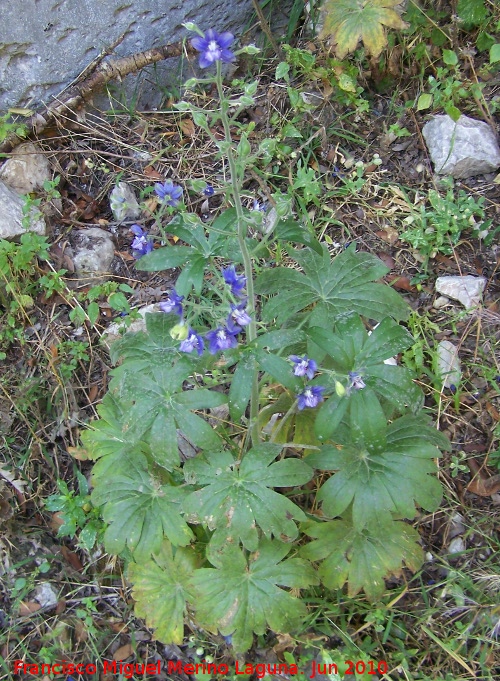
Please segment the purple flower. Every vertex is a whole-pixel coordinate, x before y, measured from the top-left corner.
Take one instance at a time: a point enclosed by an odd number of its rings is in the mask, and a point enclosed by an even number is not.
[[[307,407],[308,408],[312,408],[316,407],[319,403],[323,401],[322,393],[326,389],[321,386],[314,386],[312,387],[307,387],[297,396],[298,404],[298,409],[302,410]]]
[[[197,36],[191,40],[192,47],[200,53],[199,64],[200,68],[206,68],[216,61],[221,61],[225,63],[229,63],[235,60],[235,56],[233,52],[227,48],[234,42],[234,35],[228,32],[218,33],[212,29],[208,29],[203,37]]]
[[[305,356],[301,358],[296,355],[292,355],[287,358],[295,364],[293,371],[295,376],[307,376],[308,379],[312,380],[317,369],[317,364],[314,360],[310,359]]]
[[[182,316],[183,312],[183,308],[181,303],[185,296],[179,296],[173,288],[170,296],[164,301],[160,302],[159,307],[162,312],[169,313],[174,312],[180,316]]]
[[[203,193],[206,197],[210,197],[214,195],[215,191],[212,185],[207,185],[203,191]]]
[[[231,292],[237,297],[243,297],[244,294],[242,292],[246,285],[246,277],[237,274],[233,265],[228,268],[222,270],[223,277],[226,284],[229,284],[231,288]]]
[[[155,192],[160,199],[169,206],[174,207],[178,205],[181,199],[184,190],[178,185],[174,184],[171,180],[167,180],[164,184],[156,183],[154,188]]]
[[[229,317],[228,321],[232,321],[238,325],[242,327],[247,325],[251,323],[251,318],[248,314],[245,308],[246,308],[247,301],[246,300],[238,305],[231,305],[231,313]]]
[[[135,224],[130,228],[135,237],[131,243],[132,253],[134,258],[138,259],[145,255],[153,250],[153,242],[150,236],[149,238],[146,233],[139,225]]]
[[[360,390],[366,387],[366,385],[362,377],[359,373],[355,372],[349,372],[348,376],[350,380],[349,389]]]
[[[225,327],[219,327],[215,330],[211,331],[206,334],[206,337],[209,342],[209,350],[210,354],[215,354],[219,351],[237,347],[237,341],[236,336],[241,331],[240,327],[234,326],[230,328],[227,326]]]
[[[188,353],[194,352],[195,348],[199,356],[203,355],[204,347],[204,342],[201,336],[194,331],[190,327],[187,338],[181,342],[180,347],[180,351]]]

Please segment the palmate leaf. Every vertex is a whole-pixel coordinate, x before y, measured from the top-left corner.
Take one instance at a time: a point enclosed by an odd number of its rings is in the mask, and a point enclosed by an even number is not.
[[[208,450],[220,448],[221,438],[205,419],[192,412],[199,410],[214,408],[227,402],[227,395],[207,389],[185,390],[184,383],[189,377],[193,369],[191,357],[184,356],[171,358],[160,366],[154,366],[153,370],[145,369],[140,372],[122,372],[115,383],[110,383],[121,399],[128,401],[131,405],[124,418],[123,429],[137,431],[139,437],[150,445],[152,455],[158,464],[169,470],[179,464],[179,456],[177,444],[177,429],[186,434],[195,446]]]
[[[103,519],[109,524],[104,536],[105,549],[116,555],[121,553],[127,546],[138,561],[149,559],[150,555],[159,551],[165,536],[176,546],[185,546],[192,540],[193,534],[181,515],[181,503],[186,493],[184,489],[161,483],[143,466],[131,457],[124,457],[121,467],[108,480],[99,478],[92,494],[92,501],[95,506],[103,506]]]
[[[381,321],[385,316],[403,320],[408,316],[409,308],[402,298],[388,285],[372,283],[388,272],[387,268],[379,259],[368,253],[357,253],[351,246],[332,260],[327,249],[324,246],[322,256],[308,248],[298,251],[291,251],[292,256],[302,268],[303,272],[288,268],[276,268],[264,271],[256,280],[256,290],[258,294],[272,296],[264,305],[262,315],[265,322],[276,320],[277,325],[281,326],[298,312],[307,309],[313,310],[314,306],[321,307],[322,315],[333,324],[340,316],[355,313]]]
[[[313,471],[305,462],[297,459],[286,459],[272,463],[281,452],[281,445],[265,443],[252,448],[241,461],[236,461],[229,452],[216,452],[187,461],[184,470],[187,482],[204,487],[188,495],[184,503],[184,511],[190,522],[203,523],[215,531],[211,544],[214,551],[230,541],[240,540],[247,550],[256,550],[258,543],[258,525],[268,539],[273,535],[284,541],[291,541],[298,535],[298,529],[293,519],[305,520],[305,514],[286,497],[273,491],[270,487],[301,486],[311,479]]]
[[[150,559],[143,563],[130,563],[128,569],[128,576],[133,585],[132,594],[135,601],[135,613],[146,620],[146,625],[155,630],[155,638],[165,643],[172,643],[181,644],[184,638],[184,618],[186,610],[186,601],[195,599],[190,582],[193,572],[197,565],[196,555],[192,549],[179,547],[173,548],[169,541],[164,541],[159,552]]]
[[[219,631],[224,635],[232,635],[232,643],[236,652],[244,652],[252,646],[252,633],[265,634],[266,624],[275,632],[286,633],[297,627],[307,612],[305,604],[279,587],[304,588],[318,583],[317,575],[309,563],[299,558],[284,559],[291,547],[278,541],[262,539],[256,552],[247,560],[244,554],[238,547],[230,545],[212,561],[216,567],[196,570],[192,581],[196,592],[196,609],[197,621],[209,630]]]
[[[349,597],[354,597],[362,588],[370,600],[375,600],[382,596],[385,590],[384,578],[399,572],[404,563],[413,571],[418,570],[423,561],[423,552],[419,544],[419,533],[406,523],[389,519],[379,522],[372,516],[370,523],[362,530],[353,525],[350,519],[335,520],[323,523],[310,524],[304,528],[305,533],[316,540],[301,548],[300,555],[312,561],[323,561],[320,566],[318,572],[322,582],[327,588],[334,590],[340,589],[347,581]]]
[[[368,524],[373,514],[390,519],[392,513],[400,518],[412,519],[415,514],[415,503],[432,512],[438,508],[442,495],[441,485],[433,475],[436,471],[435,458],[441,455],[436,445],[446,449],[450,444],[432,428],[424,417],[406,416],[396,420],[387,427],[381,408],[376,406],[377,402],[363,395],[364,391],[360,391],[354,395],[356,408],[351,410],[351,431],[354,435],[354,443],[340,448],[325,445],[320,452],[311,454],[306,458],[309,464],[319,469],[337,471],[319,490],[318,499],[323,502],[323,512],[331,517],[340,516],[352,504],[353,525],[360,531]]]
[[[341,59],[355,50],[360,39],[363,41],[366,51],[376,57],[380,54],[387,43],[384,27],[403,29],[408,26],[394,9],[403,0],[324,0],[322,7],[322,15],[324,19],[324,24],[319,38],[326,38],[331,37],[336,44],[336,54]]]

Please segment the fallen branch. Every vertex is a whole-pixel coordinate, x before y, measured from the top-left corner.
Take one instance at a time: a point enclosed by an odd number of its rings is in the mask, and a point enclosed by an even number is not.
[[[82,105],[97,91],[101,89],[111,80],[119,80],[148,66],[169,58],[178,57],[184,53],[190,55],[194,53],[193,49],[183,41],[177,42],[99,64],[95,70],[81,81],[65,89],[62,94],[55,98],[54,102],[27,119],[25,124],[30,132],[28,134],[34,133],[39,134],[59,115],[67,111],[73,111]],[[26,139],[11,132],[0,145],[0,153],[8,153]],[[87,73],[87,69],[82,73]]]

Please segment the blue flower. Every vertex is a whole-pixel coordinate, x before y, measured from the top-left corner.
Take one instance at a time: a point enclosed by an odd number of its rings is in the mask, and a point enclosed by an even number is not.
[[[212,185],[207,185],[203,191],[203,194],[208,197],[210,197],[214,195],[215,191]]]
[[[230,63],[235,60],[235,56],[233,52],[228,49],[234,40],[234,35],[228,32],[218,33],[212,29],[208,29],[203,37],[197,36],[191,40],[192,47],[200,53],[199,64],[200,68],[206,68],[215,62],[220,61],[226,63]]]
[[[246,285],[246,277],[237,274],[233,265],[228,268],[222,270],[223,277],[226,284],[229,284],[231,288],[231,292],[237,297],[243,297],[243,290]]]
[[[245,308],[246,308],[247,301],[246,300],[238,305],[231,305],[231,313],[229,317],[228,321],[232,321],[241,326],[245,326],[251,323],[251,318],[248,314]]]
[[[362,377],[359,373],[355,372],[349,372],[348,376],[349,376],[350,381],[349,385],[349,389],[360,390],[366,387],[366,385]]]
[[[153,250],[153,242],[150,236],[149,238],[146,233],[139,225],[135,224],[130,228],[135,237],[132,242],[131,245],[133,257],[137,259],[150,252]]]
[[[311,387],[307,387],[297,396],[298,404],[298,409],[302,410],[305,408],[312,408],[316,407],[319,403],[323,401],[322,393],[326,389],[321,386],[315,386]]]
[[[164,184],[159,183],[155,184],[154,190],[158,197],[168,206],[175,207],[179,204],[184,190],[178,185],[174,184],[171,180],[167,180]]]
[[[215,354],[219,351],[237,347],[237,341],[236,337],[242,328],[232,325],[230,329],[228,326],[218,328],[207,333],[206,337],[209,342],[209,350],[210,354]]]
[[[204,347],[204,343],[203,338],[190,328],[189,327],[188,335],[186,339],[181,342],[179,350],[186,353],[191,353],[195,348],[199,356],[203,355]]]
[[[301,358],[296,355],[289,356],[289,360],[295,364],[293,371],[295,376],[307,376],[308,379],[312,380],[317,369],[317,364],[314,360],[310,359],[305,356]]]
[[[183,312],[183,308],[181,303],[185,296],[179,296],[173,288],[170,296],[164,301],[160,302],[159,307],[162,312],[169,313],[174,312],[180,316],[182,316]]]

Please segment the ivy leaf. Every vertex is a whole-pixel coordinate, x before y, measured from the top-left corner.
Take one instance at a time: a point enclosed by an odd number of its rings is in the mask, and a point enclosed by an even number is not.
[[[257,525],[261,528],[266,537],[276,536],[285,541],[291,541],[299,534],[294,519],[305,520],[305,514],[286,497],[273,491],[270,487],[301,486],[311,479],[313,472],[309,465],[299,459],[286,459],[272,463],[282,450],[281,445],[265,443],[251,449],[241,461],[235,460],[229,452],[218,452],[189,460],[185,463],[184,470],[187,481],[204,487],[188,495],[184,503],[184,511],[190,522],[203,523],[216,531],[212,540],[214,550],[228,542],[239,539],[248,550],[256,550],[258,543]]]
[[[318,570],[322,583],[329,589],[336,590],[340,589],[348,582],[348,597],[354,597],[362,588],[370,600],[374,601],[381,597],[385,590],[384,578],[400,572],[403,563],[414,571],[419,569],[423,561],[423,552],[419,544],[419,534],[410,526],[404,522],[387,519],[381,522],[372,517],[369,524],[361,530],[349,519],[335,520],[323,523],[312,523],[303,528],[306,534],[317,540],[301,548],[300,555],[312,561],[323,561]]]
[[[363,41],[366,51],[376,57],[380,55],[387,42],[386,35],[384,27],[403,29],[408,26],[394,9],[402,0],[325,0],[322,6],[324,25],[320,35],[321,39],[329,37],[336,43],[336,54],[341,59],[355,50],[360,39]]]
[[[195,571],[193,581],[196,593],[196,608],[197,620],[209,630],[219,630],[224,636],[232,635],[232,641],[235,651],[244,652],[252,646],[252,632],[262,636],[266,630],[266,624],[276,633],[286,633],[296,628],[307,614],[306,605],[279,587],[304,588],[319,583],[316,573],[309,563],[299,558],[284,559],[291,547],[280,542],[262,539],[256,552],[248,560],[237,546],[227,546],[225,551],[219,554],[215,562],[216,568],[202,568]]]
[[[109,525],[104,536],[104,542],[107,550],[116,555],[121,553],[127,545],[138,561],[146,560],[150,555],[159,551],[165,535],[174,545],[185,546],[192,540],[193,534],[181,515],[181,503],[186,493],[183,488],[163,484],[134,459],[130,457],[125,457],[119,469],[108,479],[99,479],[91,495],[92,503],[97,506],[103,506],[103,518]]]
[[[172,643],[181,644],[184,638],[184,618],[186,611],[186,602],[194,599],[193,591],[190,585],[190,580],[197,563],[194,550],[186,548],[173,548],[169,541],[163,541],[160,552],[144,563],[130,563],[128,569],[128,576],[133,585],[132,594],[135,601],[135,613],[146,620],[147,626],[155,630],[155,638],[165,643]]]
[[[256,280],[256,290],[258,294],[273,296],[264,304],[262,316],[264,321],[271,322],[275,320],[278,326],[282,326],[298,312],[308,309],[312,311],[314,306],[322,307],[322,316],[326,315],[332,325],[340,316],[355,313],[380,320],[387,316],[402,320],[408,316],[409,308],[402,298],[389,286],[372,282],[387,273],[387,268],[379,259],[368,253],[357,253],[351,246],[332,260],[327,249],[323,247],[322,256],[307,248],[299,251],[291,251],[291,255],[303,269],[303,273],[290,268],[275,268],[264,271]]]
[[[433,442],[444,444],[442,439],[433,437],[433,429],[424,418],[409,415],[396,420],[388,426],[383,426],[383,415],[367,411],[370,400],[364,404],[358,396],[359,405],[351,413],[351,431],[355,434],[356,442],[339,449],[325,445],[320,452],[307,456],[308,464],[320,469],[337,471],[319,490],[318,499],[323,502],[323,511],[331,517],[340,516],[352,502],[353,525],[360,531],[368,524],[373,514],[389,518],[394,514],[398,517],[412,519],[415,514],[415,502],[430,512],[437,509],[442,498],[442,489],[436,478],[431,476],[437,471],[434,459],[441,454]]]

